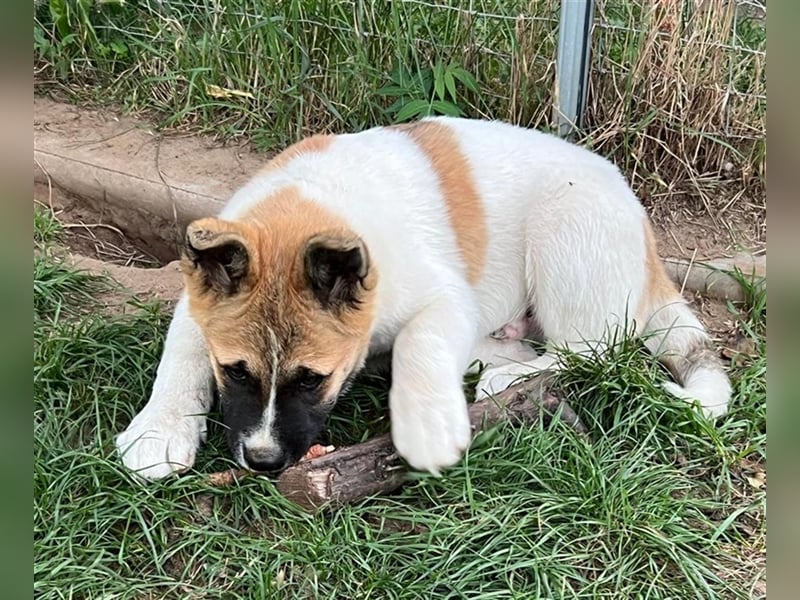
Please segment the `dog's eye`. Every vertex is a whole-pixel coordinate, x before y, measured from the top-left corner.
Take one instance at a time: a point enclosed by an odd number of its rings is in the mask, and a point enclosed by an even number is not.
[[[245,363],[242,360],[232,365],[224,365],[222,368],[227,378],[237,382],[243,383],[249,380],[250,376]]]
[[[295,378],[296,385],[299,389],[307,391],[313,391],[319,388],[327,376],[316,372],[306,368],[300,368]]]

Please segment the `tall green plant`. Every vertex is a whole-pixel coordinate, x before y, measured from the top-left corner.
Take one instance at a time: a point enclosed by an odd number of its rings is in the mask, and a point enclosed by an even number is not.
[[[377,90],[378,95],[397,99],[385,111],[393,117],[395,122],[402,122],[421,117],[432,115],[463,116],[465,111],[460,104],[467,93],[478,94],[479,88],[475,77],[468,71],[456,63],[450,63],[446,65],[441,62],[436,62],[432,66],[413,72],[403,64],[398,63],[390,74],[390,83]]]

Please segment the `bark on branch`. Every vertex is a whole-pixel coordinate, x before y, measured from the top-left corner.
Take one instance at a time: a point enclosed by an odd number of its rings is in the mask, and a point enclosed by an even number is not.
[[[343,447],[327,455],[299,463],[283,472],[277,480],[277,487],[283,494],[309,511],[316,510],[324,506],[334,506],[352,502],[370,495],[390,492],[401,486],[408,469],[395,451],[388,434],[354,446]],[[587,431],[574,411],[564,402],[548,391],[547,386],[551,380],[550,376],[540,375],[488,399],[473,403],[468,408],[473,435],[502,421],[508,420],[518,423],[532,422],[543,416],[549,418],[558,417],[583,434]]]

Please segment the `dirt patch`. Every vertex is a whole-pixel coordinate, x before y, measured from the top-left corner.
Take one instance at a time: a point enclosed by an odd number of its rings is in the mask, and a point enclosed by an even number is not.
[[[755,351],[752,340],[742,334],[736,317],[731,311],[727,302],[706,297],[694,292],[685,292],[683,296],[687,299],[719,349],[722,356],[726,361],[734,360],[743,360],[747,357],[753,355]]]
[[[39,134],[46,132],[54,133],[73,150],[84,150],[88,154],[112,154],[131,157],[131,163],[121,165],[125,170],[141,176],[139,160],[156,167],[166,181],[196,182],[199,191],[216,198],[226,198],[230,190],[239,186],[264,163],[269,155],[252,151],[248,143],[238,145],[222,142],[210,136],[188,135],[173,132],[163,134],[144,120],[122,115],[120,111],[79,107],[55,101],[43,96],[34,96],[34,134],[44,148],[51,148]]]
[[[59,103],[44,97],[34,97],[34,179],[66,189],[114,214],[114,220],[127,233],[147,239],[154,233],[169,243],[179,243],[182,231],[190,221],[218,213],[234,190],[246,182],[263,164],[267,157],[244,146],[220,143],[209,137],[160,132],[151,123],[107,109],[90,109]],[[160,221],[142,219],[141,214],[157,217]]]
[[[118,212],[71,194],[55,186],[35,182],[33,191],[34,203],[51,211],[64,227],[63,245],[72,253],[97,259],[113,265],[135,266],[144,268],[157,267],[176,259],[178,255],[177,244],[173,241],[176,237],[174,225],[166,225],[155,217],[137,214],[133,211],[120,220]],[[128,224],[133,220],[141,221],[134,229],[138,234],[133,234]],[[142,235],[142,231],[149,231],[149,235]]]
[[[134,299],[142,301],[159,300],[170,306],[178,299],[183,288],[183,278],[179,265],[177,248],[161,239],[158,227],[151,227],[152,234],[146,238],[131,235],[122,230],[114,216],[100,206],[55,187],[42,183],[34,183],[34,205],[51,211],[64,228],[57,243],[64,248],[62,259],[72,267],[99,275],[106,275],[118,283],[121,288],[104,291],[96,299],[107,314],[121,314],[139,310],[130,301]]]
[[[763,211],[757,210],[746,212],[741,211],[719,218],[679,209],[668,213],[664,211],[653,218],[654,232],[658,242],[659,253],[663,257],[671,257],[692,260],[704,260],[732,256],[739,252],[745,252],[757,255],[766,254],[766,218]]]
[[[120,284],[121,289],[104,292],[97,300],[109,314],[127,313],[137,309],[129,300],[136,299],[141,301],[158,300],[170,307],[177,301],[183,289],[183,278],[178,261],[174,261],[162,267],[146,269],[109,263],[85,256],[71,254],[66,257],[66,262],[75,269],[84,270],[97,275],[107,275]]]

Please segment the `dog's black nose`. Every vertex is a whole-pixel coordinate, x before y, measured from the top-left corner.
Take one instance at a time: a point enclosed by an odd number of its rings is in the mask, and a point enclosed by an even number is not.
[[[244,458],[249,468],[255,471],[270,473],[277,473],[283,470],[286,466],[286,458],[284,454],[278,451],[255,449],[251,449],[244,447]]]

